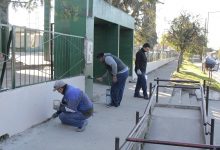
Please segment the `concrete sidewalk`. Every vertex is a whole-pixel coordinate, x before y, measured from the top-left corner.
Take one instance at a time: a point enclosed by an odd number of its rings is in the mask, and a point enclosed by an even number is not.
[[[80,133],[76,132],[74,128],[70,126],[62,125],[57,118],[37,126],[29,129],[24,132],[14,136],[4,142],[0,144],[0,149],[7,150],[38,150],[43,149],[64,150],[68,149],[75,150],[102,150],[100,149],[110,150],[114,149],[114,143],[115,137],[120,137],[120,143],[122,143],[135,125],[135,114],[138,110],[142,116],[144,110],[147,105],[148,101],[143,99],[133,97],[135,85],[135,83],[126,83],[124,96],[120,107],[117,108],[113,107],[107,108],[105,105],[105,90],[109,87],[107,86],[98,84],[94,84],[94,93],[95,97],[94,102],[95,111],[94,116],[89,119],[89,123],[85,131]],[[158,77],[164,79],[169,79],[171,74],[176,68],[177,61],[174,61],[148,74],[148,82],[153,82],[154,79]]]

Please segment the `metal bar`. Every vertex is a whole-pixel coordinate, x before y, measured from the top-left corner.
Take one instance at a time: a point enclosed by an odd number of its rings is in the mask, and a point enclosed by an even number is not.
[[[139,113],[140,112],[136,111],[136,126],[138,124],[139,120]]]
[[[152,94],[152,83],[150,81],[149,88],[149,98],[151,98]]]
[[[203,144],[188,143],[178,142],[169,141],[153,140],[149,140],[138,138],[126,138],[126,141],[134,142],[143,143],[157,144],[166,145],[174,146],[185,147],[196,148],[207,149],[211,149],[220,148],[220,146],[209,145]]]
[[[19,31],[20,31],[19,35],[20,33],[19,38],[20,49],[19,47],[20,57],[19,55],[20,58],[20,62],[22,62],[21,58],[22,52],[21,54],[22,48],[22,43],[21,45],[22,35],[22,30],[21,27]],[[19,75],[20,79],[19,82],[20,80],[19,85],[20,87],[21,85],[22,80],[21,73],[21,69],[22,71],[21,67],[21,63],[19,66],[20,71]]]
[[[40,51],[38,51],[38,64],[37,69],[38,67],[37,80],[38,84],[39,82],[39,77],[40,67],[39,69],[40,63],[39,64],[40,60]],[[40,38],[40,35],[39,36]]]
[[[116,137],[115,140],[115,150],[119,150],[119,144],[120,140],[119,137]]]
[[[203,85],[204,95],[206,91],[205,90],[206,84],[206,80],[203,80]]]
[[[36,63],[35,62],[36,48],[36,30],[34,33],[34,55],[33,62],[34,60],[33,67],[34,65],[33,72],[34,75],[33,76],[33,85],[35,82],[35,69],[36,71],[35,66]],[[32,65],[32,64],[31,63],[31,65]],[[39,64],[38,63],[38,65],[39,65]]]
[[[6,66],[6,65],[9,53],[10,49],[10,45],[12,40],[12,29],[9,34],[9,39],[7,43],[7,48],[6,55],[4,55],[4,61],[2,70],[0,80],[0,90],[2,88],[2,84],[4,79],[5,70],[7,73]]]
[[[174,80],[162,79],[156,78],[158,79],[154,79],[154,81],[158,81],[171,82],[178,82],[183,83],[181,82],[190,83],[200,83],[200,81],[196,81],[182,80]]]
[[[50,33],[51,39],[50,45],[51,43],[50,49],[50,53],[51,61],[50,59],[51,63],[50,61],[51,65],[51,80],[54,79],[53,64],[54,66],[53,62],[53,58],[54,48],[54,42],[53,37],[54,39],[53,29],[54,25],[53,27],[54,23],[51,23],[51,33],[52,31],[51,35]]]
[[[156,81],[157,81],[156,96],[156,102],[158,102],[159,89],[159,81],[160,81],[158,77]]]
[[[27,47],[27,30],[25,26],[24,33],[24,44],[25,58],[25,70],[24,81],[24,85],[26,85],[26,68],[27,64],[26,61]]]
[[[12,89],[16,88],[15,87],[15,71],[16,73],[15,68],[15,60],[16,62],[15,57],[15,46],[16,38],[16,34],[15,30],[16,30],[14,26],[12,28],[12,46],[11,53],[12,51],[11,65],[12,68],[11,69],[12,73],[11,71],[12,78],[12,82],[11,80],[12,85]]]
[[[29,49],[30,47],[29,52],[29,66],[31,64],[32,50],[31,51],[32,46],[30,42]],[[32,35],[32,31],[30,29],[29,34],[29,41],[32,41],[31,37]],[[28,69],[29,71],[28,70],[29,74],[29,81],[28,79],[29,83],[28,83],[30,86],[30,69]]]
[[[52,32],[47,30],[43,30],[30,28],[26,28],[26,29],[31,30],[35,30],[40,32],[41,31],[46,33],[50,33],[59,34],[60,35],[73,37],[80,38],[84,39],[86,37],[72,35],[68,34],[66,34],[58,32]],[[9,25],[1,24],[0,25],[1,26],[9,27]],[[13,27],[21,27],[19,26],[13,25],[15,26]]]
[[[207,86],[206,95],[206,116],[208,116],[208,112],[209,102],[209,86]]]
[[[194,87],[190,86],[192,87],[188,86],[176,86],[162,85],[157,86],[159,87],[163,87],[176,88],[181,88],[194,89],[201,89],[198,87]]]
[[[203,125],[206,126],[207,124],[207,118],[206,113],[207,115],[206,110],[206,105],[204,97],[204,91],[203,93],[204,89],[203,91],[203,86],[199,87],[202,89],[200,89],[202,100],[202,111],[203,121]],[[206,127],[205,128],[206,130]]]
[[[214,143],[214,131],[215,123],[215,119],[211,119],[211,130],[210,141],[210,145],[213,145]]]
[[[134,127],[128,136],[129,137],[133,136],[133,135],[136,131],[141,125],[143,122],[145,118],[149,113],[148,113],[152,104],[152,101],[155,99],[150,98],[149,103],[148,103],[143,115],[136,126]],[[156,90],[155,91],[154,89],[153,94],[155,94]],[[156,86],[157,88],[157,85]]]

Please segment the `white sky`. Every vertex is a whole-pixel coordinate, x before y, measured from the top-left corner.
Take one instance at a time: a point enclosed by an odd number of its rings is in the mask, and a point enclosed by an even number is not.
[[[170,23],[174,18],[179,16],[181,12],[185,11],[191,14],[195,15],[199,15],[201,19],[201,20],[200,24],[205,26],[205,21],[208,17],[208,12],[211,12],[220,11],[220,0],[160,0],[160,1],[165,3],[163,4],[157,3],[157,29],[158,37],[159,37],[170,27]],[[208,37],[208,47],[210,47],[216,49],[220,49],[220,12],[215,12],[217,13],[209,13],[209,17],[208,32],[209,30]]]
[[[201,24],[205,26],[205,20],[208,16],[208,12],[220,11],[220,0],[160,0],[160,1],[165,3],[163,4],[157,3],[157,29],[158,37],[159,37],[170,27],[170,23],[174,18],[179,16],[181,12],[185,11],[191,14],[195,15],[199,15],[201,19]],[[26,26],[32,28],[43,29],[43,23],[40,18],[43,18],[43,7],[39,7],[39,9],[35,9],[31,14],[26,11],[28,10],[19,9],[16,11],[12,9],[9,9],[9,22],[12,24],[22,26]],[[216,12],[218,13],[209,13],[208,36],[208,47],[210,47],[216,49],[220,49],[220,12]]]
[[[11,5],[10,7],[9,5],[9,23],[13,25],[21,26],[25,26],[30,28],[39,29],[43,29],[43,20],[44,16],[43,13],[44,9],[41,5],[38,9],[36,9],[30,13],[26,10],[21,8],[17,8],[17,10],[12,9]]]

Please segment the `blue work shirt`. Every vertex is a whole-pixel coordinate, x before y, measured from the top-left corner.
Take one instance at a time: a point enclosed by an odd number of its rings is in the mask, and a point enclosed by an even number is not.
[[[66,107],[74,111],[86,112],[94,107],[93,106],[93,105],[91,101],[87,95],[82,91],[78,88],[76,88],[72,86],[67,84],[66,87],[64,95],[62,102],[64,102],[66,105]]]

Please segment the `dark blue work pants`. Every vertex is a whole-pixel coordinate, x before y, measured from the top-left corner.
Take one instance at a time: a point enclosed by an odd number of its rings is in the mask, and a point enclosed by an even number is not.
[[[127,70],[126,72],[119,74],[117,74],[117,82],[113,83],[112,82],[111,89],[111,97],[112,101],[111,105],[116,107],[120,106],[121,101],[122,99],[125,86],[126,80],[129,74],[129,73]]]
[[[134,96],[138,96],[141,94],[139,93],[141,88],[143,91],[143,96],[147,96],[147,82],[145,77],[145,73],[140,74],[142,75],[137,75],[138,79],[137,77],[136,89],[135,87],[135,92]]]

